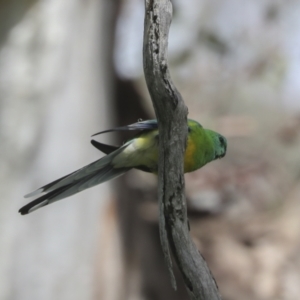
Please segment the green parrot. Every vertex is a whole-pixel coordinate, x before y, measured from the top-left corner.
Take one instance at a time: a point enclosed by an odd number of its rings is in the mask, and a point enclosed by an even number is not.
[[[39,208],[80,192],[84,190],[119,176],[131,169],[135,168],[146,172],[157,173],[158,167],[158,148],[159,136],[157,119],[139,122],[126,126],[103,131],[95,134],[93,136],[107,132],[129,130],[133,130],[140,131],[134,138],[128,141],[120,147],[113,146],[100,143],[94,140],[91,141],[92,145],[107,155],[92,163],[72,173],[52,182],[25,196],[25,198],[35,196],[44,193],[46,193],[21,208],[19,212],[23,215],[27,214]],[[191,172],[200,168],[206,164],[216,159],[224,157],[226,153],[227,143],[226,138],[215,132],[204,128],[196,121],[188,119],[188,134],[187,145],[184,158],[184,172]]]

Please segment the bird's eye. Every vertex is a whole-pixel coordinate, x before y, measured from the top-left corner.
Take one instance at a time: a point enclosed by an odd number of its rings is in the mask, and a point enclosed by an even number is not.
[[[224,138],[221,136],[219,136],[219,140],[222,145],[224,145],[225,141],[224,143]]]

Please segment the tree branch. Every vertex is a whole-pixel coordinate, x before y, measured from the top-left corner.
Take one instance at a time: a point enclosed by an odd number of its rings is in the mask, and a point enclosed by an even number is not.
[[[144,71],[147,84],[152,100],[158,121],[159,129],[159,144],[158,189],[160,213],[159,217],[161,242],[163,251],[171,277],[172,285],[176,290],[176,283],[173,272],[172,262],[170,254],[170,246],[182,274],[191,299],[202,299],[217,300],[221,299],[215,282],[204,260],[198,251],[189,234],[186,205],[184,193],[184,176],[183,161],[187,135],[187,109],[181,96],[171,80],[167,63],[167,56],[168,34],[172,18],[172,3],[168,0],[145,0],[145,15],[144,34],[143,55]]]

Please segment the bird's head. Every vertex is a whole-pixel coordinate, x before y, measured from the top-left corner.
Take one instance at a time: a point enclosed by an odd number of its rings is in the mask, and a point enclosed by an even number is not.
[[[212,142],[212,145],[214,153],[212,159],[213,160],[219,159],[223,158],[226,154],[227,146],[227,141],[225,137],[218,133],[214,131],[207,129],[206,128],[206,132]]]
[[[218,133],[209,129],[203,128],[201,124],[193,120],[189,120],[188,124],[189,126],[189,135],[200,141],[202,152],[204,148],[205,158],[205,163],[218,159],[222,158],[226,155],[227,145],[227,141],[225,137]]]
[[[215,159],[219,159],[225,156],[226,155],[227,145],[227,141],[225,137],[220,134],[216,133],[214,137],[215,153]]]

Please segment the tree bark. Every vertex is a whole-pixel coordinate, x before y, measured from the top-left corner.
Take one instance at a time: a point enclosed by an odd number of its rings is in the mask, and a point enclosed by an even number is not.
[[[189,234],[187,214],[184,192],[184,177],[183,160],[188,130],[187,123],[187,109],[181,96],[171,80],[167,63],[167,56],[168,34],[172,16],[172,6],[170,0],[145,0],[145,15],[144,34],[143,55],[144,71],[147,84],[152,100],[159,126],[159,155],[158,178],[158,192],[160,212],[159,220],[161,244],[171,277],[172,285],[176,290],[176,283],[173,271],[170,247],[182,274],[191,299],[221,299],[217,286],[204,260],[192,240]]]

